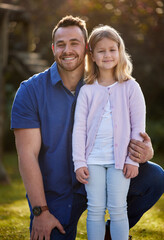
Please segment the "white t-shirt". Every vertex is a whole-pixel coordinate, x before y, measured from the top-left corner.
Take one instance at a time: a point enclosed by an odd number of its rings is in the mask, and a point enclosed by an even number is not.
[[[115,163],[114,156],[114,148],[113,144],[114,144],[113,130],[112,113],[110,105],[110,95],[107,103],[105,107],[101,122],[97,133],[93,148],[88,158],[87,163],[88,164],[113,164]],[[108,89],[115,85],[117,82],[109,86],[107,86]]]

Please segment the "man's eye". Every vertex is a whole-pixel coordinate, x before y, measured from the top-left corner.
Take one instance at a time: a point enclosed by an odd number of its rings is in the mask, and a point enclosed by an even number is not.
[[[77,42],[73,42],[72,45],[74,46],[79,44]]]
[[[64,44],[59,44],[56,46],[60,48],[64,47]]]

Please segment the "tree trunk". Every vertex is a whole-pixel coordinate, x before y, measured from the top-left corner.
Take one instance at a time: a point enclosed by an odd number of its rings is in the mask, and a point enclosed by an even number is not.
[[[6,184],[10,183],[10,181],[7,173],[4,167],[3,166],[1,159],[0,162],[0,184]]]
[[[6,68],[8,53],[8,12],[5,12],[0,20],[0,44],[1,48],[0,55],[0,183],[9,183],[9,178],[6,171],[5,170],[2,163],[3,153],[3,144],[4,130],[5,116],[4,118],[5,96],[5,84],[3,74],[5,66]]]

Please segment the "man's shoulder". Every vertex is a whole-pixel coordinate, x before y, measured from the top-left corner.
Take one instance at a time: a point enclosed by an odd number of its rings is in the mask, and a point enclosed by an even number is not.
[[[44,72],[42,72],[35,74],[28,79],[23,81],[22,84],[26,86],[27,87],[33,85],[40,85],[44,83],[48,77],[49,75],[49,69],[45,70]]]

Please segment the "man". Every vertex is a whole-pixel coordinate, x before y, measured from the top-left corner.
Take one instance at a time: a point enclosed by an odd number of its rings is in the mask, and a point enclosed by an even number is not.
[[[19,168],[28,196],[29,204],[31,212],[31,240],[43,240],[56,239],[71,240],[75,239],[78,219],[86,208],[86,198],[84,186],[77,182],[73,168],[71,144],[72,140],[72,131],[74,111],[76,99],[80,88],[83,84],[84,60],[86,51],[87,37],[87,32],[85,23],[82,19],[68,16],[60,21],[53,30],[52,38],[53,40],[52,49],[56,62],[47,70],[30,78],[22,83],[16,95],[13,105],[11,126],[14,130],[19,161]],[[129,192],[129,219],[133,226],[137,222],[144,212],[150,208],[159,198],[163,192],[163,189],[156,190],[157,186],[161,184],[164,173],[158,165],[151,165],[145,161],[152,159],[153,153],[150,139],[147,134],[143,134],[144,142],[132,141],[129,149],[133,160],[144,164],[138,177],[139,180],[134,181]],[[148,195],[149,203],[144,202]],[[145,177],[145,172],[148,168],[148,172]],[[156,182],[151,182],[152,177]],[[154,193],[156,197],[154,200]]]

